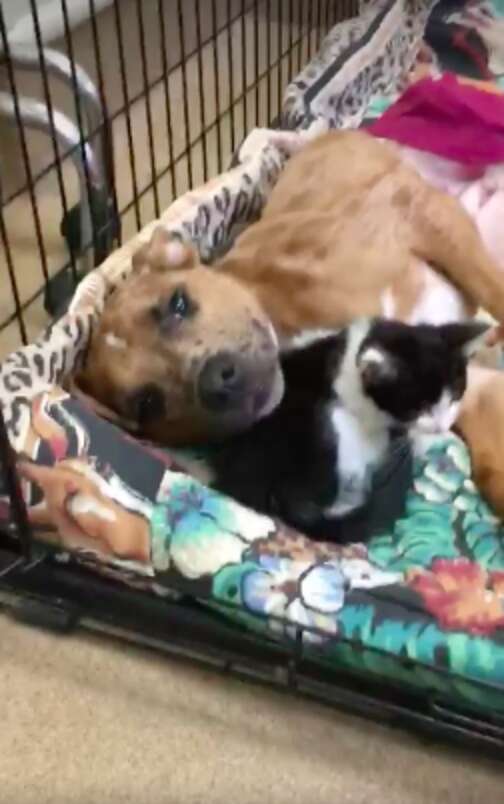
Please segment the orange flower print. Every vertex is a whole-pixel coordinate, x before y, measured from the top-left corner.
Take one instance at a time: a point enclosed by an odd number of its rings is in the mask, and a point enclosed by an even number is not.
[[[475,635],[487,635],[504,626],[504,572],[490,572],[465,558],[435,559],[429,570],[417,568],[410,570],[407,574],[407,582],[422,598],[426,608],[437,620],[440,626],[448,630],[462,630]]]

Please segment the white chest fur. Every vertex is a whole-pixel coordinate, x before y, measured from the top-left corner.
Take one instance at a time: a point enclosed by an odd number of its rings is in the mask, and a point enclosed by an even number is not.
[[[326,512],[326,516],[335,517],[342,516],[363,504],[369,493],[372,472],[383,459],[389,445],[389,421],[387,415],[378,410],[374,404],[363,394],[360,375],[356,368],[357,355],[371,325],[367,321],[357,322],[350,328],[345,352],[334,387],[341,404],[336,403],[331,414],[331,421],[338,448],[337,474],[339,485],[338,497]]]
[[[389,439],[388,431],[382,428],[374,430],[367,430],[353,413],[341,407],[336,407],[331,415],[331,422],[338,445],[338,457],[336,471],[339,485],[337,498],[334,502],[325,512],[326,517],[341,517],[364,504],[369,495],[372,473],[383,459],[388,447]]]

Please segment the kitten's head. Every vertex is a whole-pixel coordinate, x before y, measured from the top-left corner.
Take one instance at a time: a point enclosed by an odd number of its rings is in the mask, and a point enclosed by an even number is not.
[[[484,323],[475,321],[434,326],[426,324],[412,325],[377,318],[370,323],[360,339],[355,358],[364,395],[371,399],[378,408],[389,415],[395,422],[407,425],[415,424],[422,430],[428,432],[441,432],[449,430],[457,416],[459,404],[466,387],[467,365],[469,358],[482,346],[489,327]]]

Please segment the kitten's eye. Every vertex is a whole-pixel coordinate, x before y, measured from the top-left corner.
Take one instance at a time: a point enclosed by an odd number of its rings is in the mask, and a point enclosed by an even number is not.
[[[132,418],[141,426],[161,417],[165,412],[164,396],[161,390],[154,386],[146,386],[138,391],[133,397],[131,401]]]

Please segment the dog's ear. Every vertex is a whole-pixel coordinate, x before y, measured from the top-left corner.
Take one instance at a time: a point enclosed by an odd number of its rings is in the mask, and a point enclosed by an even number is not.
[[[140,272],[144,271],[163,272],[171,270],[186,270],[193,267],[197,264],[197,255],[193,248],[171,233],[164,226],[157,226],[153,231],[150,241],[139,248],[132,257],[132,266],[134,271]]]

